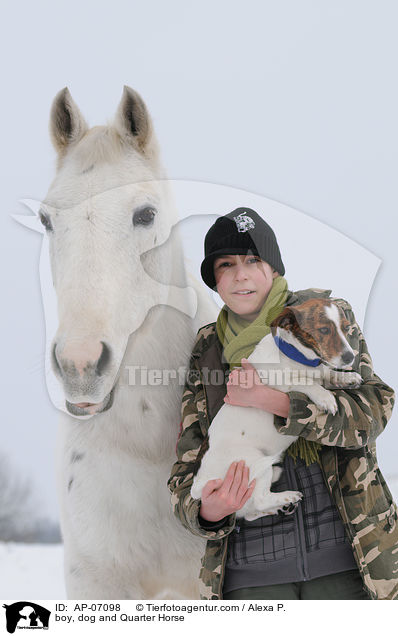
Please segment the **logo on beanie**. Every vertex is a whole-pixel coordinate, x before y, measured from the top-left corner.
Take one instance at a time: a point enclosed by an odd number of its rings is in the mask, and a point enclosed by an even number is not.
[[[237,216],[233,217],[237,227],[238,232],[245,232],[249,230],[251,230],[255,228],[255,224],[252,218],[247,215],[243,213],[242,213]]]

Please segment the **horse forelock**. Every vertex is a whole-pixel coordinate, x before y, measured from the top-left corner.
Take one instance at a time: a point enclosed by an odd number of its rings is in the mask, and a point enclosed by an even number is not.
[[[82,173],[90,171],[96,164],[115,163],[122,159],[126,152],[126,144],[120,136],[116,129],[111,126],[97,126],[90,129],[84,136],[73,150],[73,160],[76,164],[77,170]]]
[[[153,139],[151,145],[151,152],[144,155],[132,146],[133,145],[123,138],[114,126],[109,125],[107,126],[95,126],[88,130],[77,144],[69,149],[69,152],[63,157],[58,165],[60,169],[66,160],[68,163],[73,162],[75,169],[79,173],[85,173],[91,171],[94,166],[107,164],[112,165],[119,162],[127,157],[131,158],[134,156],[135,162],[142,163],[148,168],[152,169],[156,174],[159,168],[159,154],[156,141]]]
[[[96,195],[125,186],[149,182],[156,182],[165,180],[165,175],[155,141],[152,144],[154,151],[151,156],[145,156],[124,139],[113,125],[107,126],[96,126],[87,131],[80,141],[75,145],[71,147],[58,165],[58,170],[43,203],[55,209],[65,209],[75,206]],[[144,188],[150,191],[149,185]]]

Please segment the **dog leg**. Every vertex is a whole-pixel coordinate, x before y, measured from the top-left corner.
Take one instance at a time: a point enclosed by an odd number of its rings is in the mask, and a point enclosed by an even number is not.
[[[281,476],[281,475],[283,471],[282,467],[278,466],[273,466],[272,469],[273,473],[272,474],[272,483],[277,482]]]
[[[289,505],[298,502],[302,497],[302,493],[298,491],[285,491],[278,493],[269,492],[271,485],[275,468],[280,468],[272,466],[265,467],[262,473],[256,475],[256,485],[252,496],[241,510],[238,510],[237,517],[244,516],[246,520],[253,520],[266,515],[275,514],[280,510]],[[268,461],[273,458],[266,458]]]
[[[269,495],[264,497],[261,503],[261,507],[258,509],[253,509],[247,512],[244,516],[247,521],[252,521],[261,517],[277,514],[280,510],[286,514],[291,514],[295,510],[296,505],[303,497],[302,493],[298,491],[284,491],[280,493],[269,493]]]
[[[319,385],[312,385],[314,386],[300,387],[300,391],[306,395],[321,409],[331,413],[332,415],[336,414],[338,408],[337,403],[332,393],[323,387]]]
[[[354,372],[349,372],[337,371],[332,369],[328,369],[325,373],[325,377],[327,381],[327,386],[325,383],[325,388],[357,388],[361,385],[363,381],[362,377],[358,373]]]

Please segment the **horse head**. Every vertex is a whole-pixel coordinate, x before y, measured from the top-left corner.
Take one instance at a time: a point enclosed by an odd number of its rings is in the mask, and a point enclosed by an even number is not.
[[[112,125],[89,127],[66,87],[53,100],[50,119],[50,135],[57,154],[57,172],[38,213],[48,237],[53,284],[56,292],[59,324],[52,343],[51,356],[53,369],[63,388],[67,411],[76,417],[86,417],[111,408],[115,384],[130,335],[142,325],[152,307],[161,304],[183,308],[185,279],[182,253],[178,241],[170,241],[171,230],[177,219],[168,185],[160,159],[158,146],[150,116],[141,97],[129,87],[125,87]]]

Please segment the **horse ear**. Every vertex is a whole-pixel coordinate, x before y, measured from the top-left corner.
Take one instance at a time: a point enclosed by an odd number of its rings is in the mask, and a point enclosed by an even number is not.
[[[67,86],[57,93],[52,104],[50,118],[50,134],[53,145],[60,156],[65,154],[69,145],[80,140],[88,130],[87,124],[73,100]]]
[[[146,154],[152,138],[153,130],[151,119],[144,102],[138,93],[129,87],[125,85],[123,91],[122,98],[117,111],[114,124],[120,135],[135,146],[141,153]]]

